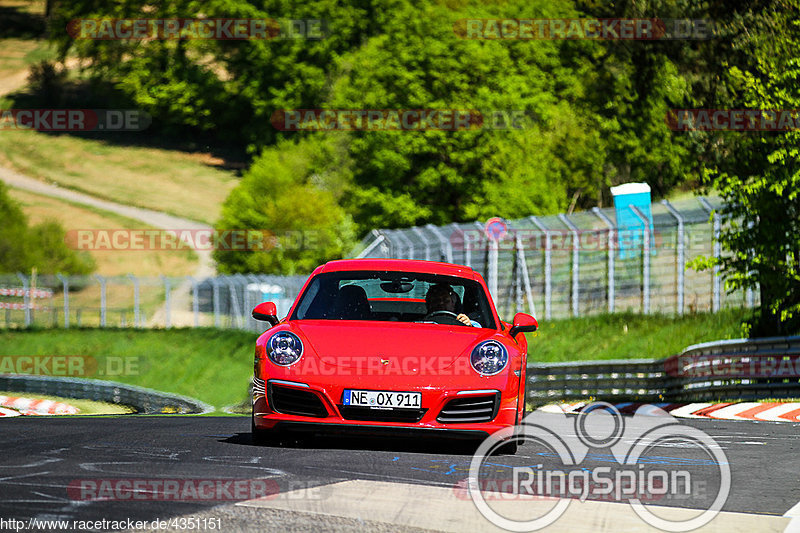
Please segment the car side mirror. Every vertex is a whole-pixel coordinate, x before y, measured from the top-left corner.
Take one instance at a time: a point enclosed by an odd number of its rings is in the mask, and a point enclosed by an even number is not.
[[[255,307],[252,312],[252,317],[257,320],[269,322],[273,326],[278,324],[276,305],[272,302],[262,302]]]
[[[510,334],[512,337],[521,332],[535,332],[538,328],[538,322],[534,317],[525,313],[518,313],[514,316],[513,325],[510,330]]]

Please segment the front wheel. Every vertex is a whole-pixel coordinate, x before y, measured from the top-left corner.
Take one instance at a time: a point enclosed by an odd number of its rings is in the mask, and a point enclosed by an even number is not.
[[[254,445],[270,445],[275,446],[279,444],[280,440],[279,435],[276,431],[260,429],[256,427],[253,416],[251,416],[251,439]]]
[[[519,446],[519,442],[520,442],[518,438],[513,438],[506,443],[498,447],[498,453],[502,455],[514,455],[517,453]]]

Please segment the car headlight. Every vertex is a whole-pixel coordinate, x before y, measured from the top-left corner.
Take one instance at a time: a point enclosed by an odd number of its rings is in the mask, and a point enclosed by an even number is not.
[[[482,375],[495,375],[504,369],[508,363],[508,353],[505,347],[500,343],[494,340],[490,340],[479,344],[473,349],[470,358],[470,362],[474,370]]]
[[[286,331],[282,331],[273,335],[269,340],[267,344],[267,354],[270,360],[274,363],[281,366],[287,366],[293,364],[299,360],[303,352],[303,345],[299,337],[293,333]]]

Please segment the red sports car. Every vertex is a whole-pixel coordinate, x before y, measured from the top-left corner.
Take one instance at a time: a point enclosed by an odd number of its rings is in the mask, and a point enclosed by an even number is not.
[[[275,304],[266,301],[255,308],[252,315],[273,325],[257,339],[255,354],[252,423],[253,439],[258,442],[271,441],[286,430],[379,434],[392,432],[411,436],[437,434],[456,437],[483,438],[497,430],[517,424],[524,416],[527,342],[523,332],[534,331],[539,326],[533,317],[519,312],[511,325],[500,320],[482,276],[467,267],[437,262],[406,260],[355,259],[330,262],[317,268],[308,279],[285,319],[278,321]]]

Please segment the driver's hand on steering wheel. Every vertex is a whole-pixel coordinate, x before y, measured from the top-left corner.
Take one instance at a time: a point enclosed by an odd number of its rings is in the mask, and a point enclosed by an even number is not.
[[[465,325],[470,326],[472,325],[471,320],[466,314],[462,313],[457,315],[456,320],[457,320]]]

